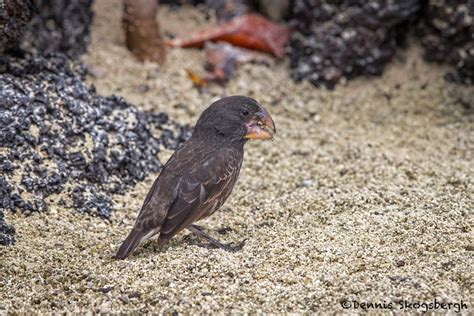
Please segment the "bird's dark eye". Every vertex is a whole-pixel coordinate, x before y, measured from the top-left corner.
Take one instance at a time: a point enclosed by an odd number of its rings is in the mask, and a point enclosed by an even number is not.
[[[249,114],[248,110],[244,109],[242,111],[242,115],[245,116],[249,115]]]

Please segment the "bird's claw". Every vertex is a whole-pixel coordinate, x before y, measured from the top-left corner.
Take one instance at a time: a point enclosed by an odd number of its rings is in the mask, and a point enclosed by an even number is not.
[[[236,252],[241,250],[245,244],[245,243],[247,239],[245,239],[235,245],[232,245],[235,243],[232,243],[222,244],[223,247],[220,247],[220,248],[229,252]],[[218,247],[220,246],[215,246]]]

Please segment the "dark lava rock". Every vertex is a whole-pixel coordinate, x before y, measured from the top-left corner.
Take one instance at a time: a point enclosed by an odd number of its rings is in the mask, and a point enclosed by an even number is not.
[[[0,245],[8,245],[13,244],[15,240],[13,236],[15,232],[15,228],[5,223],[4,219],[4,215],[2,210],[8,207],[10,203],[11,197],[11,188],[8,184],[3,176],[0,176]]]
[[[0,3],[0,53],[17,47],[18,43],[26,28],[28,23],[35,13],[36,9],[33,0],[2,0]]]
[[[92,0],[36,0],[37,11],[38,13],[32,20],[24,36],[22,43],[22,48],[29,52],[46,55],[53,52],[61,52],[70,57],[76,57],[86,51],[90,38],[89,27],[93,17],[93,13],[91,9]]]
[[[25,213],[48,210],[49,197],[60,194],[65,207],[107,218],[113,209],[112,194],[122,194],[129,187],[144,179],[149,174],[159,171],[162,165],[156,156],[162,147],[174,149],[191,135],[189,130],[170,121],[166,113],[142,112],[119,96],[102,97],[97,95],[94,88],[84,84],[85,68],[80,62],[73,62],[62,53],[45,56],[28,55],[23,59],[3,57],[4,73],[0,74],[0,167],[0,245],[13,242],[8,235],[13,232],[12,228],[4,224],[1,210],[8,209]]]
[[[381,75],[385,65],[391,58],[411,22],[418,17],[421,7],[421,1],[417,0],[374,0],[370,1],[354,0],[340,0],[336,1],[320,0],[294,0],[290,21],[290,24],[294,30],[290,38],[289,47],[293,80],[299,81],[306,79],[315,85],[324,85],[331,88],[343,77],[350,78],[361,75]]]
[[[456,71],[448,73],[445,77],[450,81],[469,84],[474,84],[474,0],[429,0],[424,11],[424,15],[419,27],[422,38],[422,42],[425,49],[425,59],[429,61],[442,62],[446,62],[450,63],[456,67]]]
[[[189,129],[171,122],[165,113],[150,113],[141,111],[118,96],[101,97],[97,95],[94,88],[84,83],[85,69],[83,64],[74,60],[88,48],[90,24],[93,16],[91,8],[92,0],[58,0],[8,1],[4,3],[0,0],[0,43],[13,42],[1,32],[6,31],[17,41],[23,36],[19,50],[0,57],[0,245],[14,243],[14,228],[4,223],[4,210],[20,211],[24,214],[47,210],[50,203],[58,203],[65,207],[103,217],[108,217],[113,209],[112,194],[123,194],[126,189],[145,178],[149,173],[159,171],[161,167],[157,155],[161,147],[174,149],[190,136]],[[24,32],[24,26],[32,14],[36,14]],[[24,5],[24,10],[15,10]]]

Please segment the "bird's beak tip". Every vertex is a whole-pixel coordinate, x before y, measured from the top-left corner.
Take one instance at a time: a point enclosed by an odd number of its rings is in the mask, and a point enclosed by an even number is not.
[[[273,136],[276,132],[276,127],[274,122],[270,114],[261,106],[261,110],[255,119],[251,120],[249,124],[247,124],[247,133],[244,138],[251,139],[262,139],[266,140],[268,139],[273,140],[274,138]],[[268,131],[269,128],[272,132]]]

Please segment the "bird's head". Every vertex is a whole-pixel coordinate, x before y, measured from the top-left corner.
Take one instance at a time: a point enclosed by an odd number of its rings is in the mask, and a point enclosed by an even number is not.
[[[272,133],[276,132],[275,125],[271,116],[258,102],[251,98],[243,96],[230,96],[219,100],[210,105],[201,115],[195,127],[194,134],[199,136],[216,137],[229,142],[244,142],[250,139],[273,139]]]

